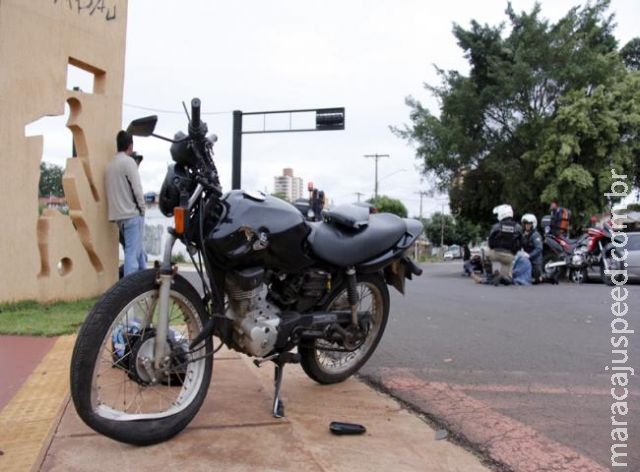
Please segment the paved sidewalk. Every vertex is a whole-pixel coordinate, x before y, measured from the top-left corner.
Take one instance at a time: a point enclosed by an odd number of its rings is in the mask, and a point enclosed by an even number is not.
[[[228,471],[366,471],[391,470],[395,472],[432,471],[476,472],[489,470],[474,455],[445,440],[436,441],[434,430],[391,398],[352,378],[338,385],[321,386],[307,378],[298,365],[286,366],[282,394],[286,411],[286,418],[276,419],[270,415],[273,390],[273,368],[268,363],[258,370],[246,356],[222,350],[214,361],[213,380],[204,406],[190,425],[176,437],[162,444],[146,447],[134,447],[116,442],[95,433],[82,423],[69,400],[68,387],[68,365],[74,338],[67,335],[58,339],[13,398],[0,412],[0,471],[133,471],[156,470],[206,471],[213,470]],[[334,420],[361,423],[368,431],[360,436],[334,436],[329,431],[329,423]]]

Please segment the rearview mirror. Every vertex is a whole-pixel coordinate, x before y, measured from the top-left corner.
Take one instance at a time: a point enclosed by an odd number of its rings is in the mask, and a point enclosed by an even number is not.
[[[153,132],[155,128],[158,118],[156,115],[145,117],[134,120],[130,123],[126,131],[135,136],[139,136],[144,137],[150,136]]]

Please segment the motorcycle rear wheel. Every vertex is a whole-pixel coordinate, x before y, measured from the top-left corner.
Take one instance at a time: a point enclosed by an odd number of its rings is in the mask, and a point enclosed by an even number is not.
[[[155,444],[171,438],[184,429],[197,413],[205,398],[210,383],[213,362],[211,337],[204,341],[196,351],[189,352],[188,344],[202,330],[207,314],[198,293],[188,281],[179,275],[175,275],[170,291],[168,345],[171,349],[170,359],[162,370],[153,370],[153,351],[159,290],[154,269],[135,273],[121,280],[104,294],[89,313],[78,334],[71,360],[71,396],[80,418],[92,429],[115,440],[139,446]]]
[[[375,350],[384,332],[388,320],[390,303],[388,288],[381,274],[365,274],[357,276],[357,283],[356,287],[359,299],[357,308],[358,312],[369,312],[371,316],[367,323],[365,339],[359,347],[352,351],[346,351],[343,346],[324,340],[315,340],[312,346],[300,346],[298,350],[300,355],[302,368],[309,377],[320,384],[330,384],[342,382],[355,373],[363,366]],[[333,309],[342,311],[349,310],[349,306],[346,283],[338,288],[326,307],[327,312]]]

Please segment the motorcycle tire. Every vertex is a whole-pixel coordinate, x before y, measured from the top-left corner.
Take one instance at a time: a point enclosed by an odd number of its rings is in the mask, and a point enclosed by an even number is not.
[[[358,312],[369,311],[372,317],[366,322],[366,336],[359,347],[353,351],[347,350],[340,344],[321,339],[315,340],[312,345],[300,345],[299,350],[301,366],[308,377],[321,384],[332,384],[342,382],[358,371],[366,362],[375,350],[384,332],[388,320],[390,303],[388,289],[382,274],[364,274],[357,276],[357,282],[356,287],[359,299],[358,306]],[[328,312],[333,309],[342,310],[349,310],[349,306],[346,282],[336,289],[325,308]]]
[[[203,328],[207,316],[201,299],[194,287],[180,275],[175,275],[170,289],[169,310],[170,317],[167,344],[171,350],[163,367],[157,370],[153,369],[153,352],[159,288],[156,270],[152,269],[134,273],[122,279],[104,294],[89,313],[78,334],[72,355],[70,382],[71,396],[78,415],[93,430],[117,441],[139,446],[151,445],[170,439],[186,427],[202,406],[210,384],[213,362],[211,336],[189,353],[188,345]]]
[[[570,279],[573,283],[580,284],[588,282],[588,269],[586,268],[580,268],[578,269],[571,269],[570,272]]]

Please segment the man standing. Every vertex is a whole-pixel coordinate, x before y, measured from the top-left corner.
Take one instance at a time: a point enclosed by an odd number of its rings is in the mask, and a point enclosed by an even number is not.
[[[521,227],[513,218],[513,210],[511,206],[507,204],[503,204],[494,208],[493,212],[497,217],[498,221],[492,228],[488,240],[489,249],[486,254],[489,261],[500,263],[500,271],[493,274],[493,284],[497,285],[501,282],[508,285],[512,283],[512,266],[515,254],[521,249],[522,241],[522,231]]]
[[[143,244],[145,203],[137,164],[131,157],[133,153],[133,139],[130,133],[122,130],[117,133],[117,153],[107,167],[105,175],[105,185],[108,204],[108,220],[117,223],[124,240],[124,276],[146,268],[146,264]]]

